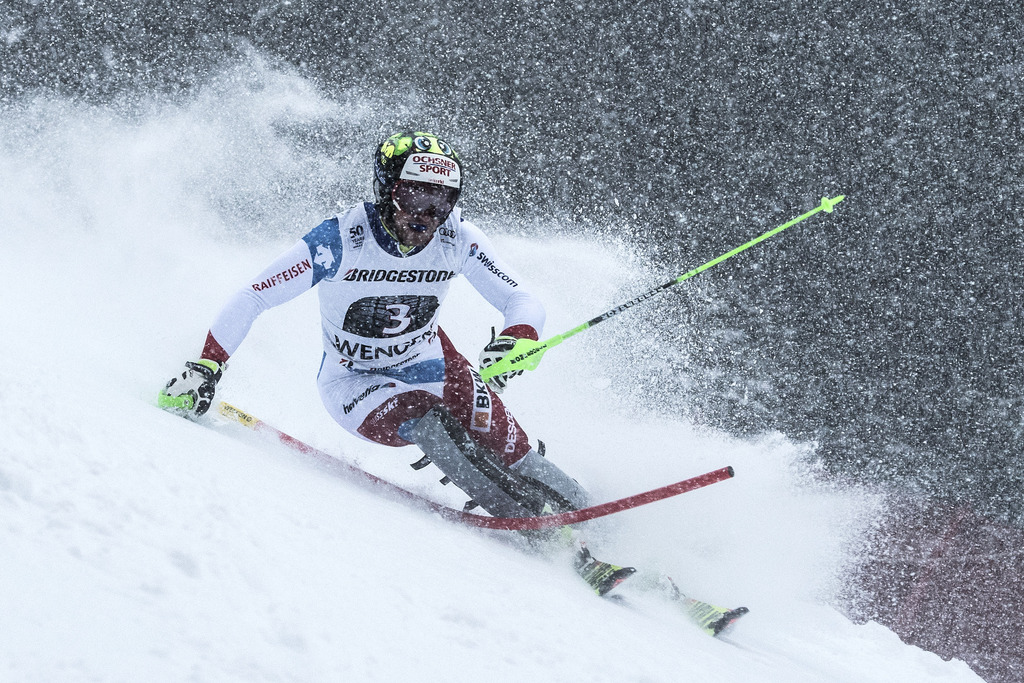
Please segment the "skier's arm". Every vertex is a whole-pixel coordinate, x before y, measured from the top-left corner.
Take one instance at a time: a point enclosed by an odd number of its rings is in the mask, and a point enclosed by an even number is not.
[[[504,319],[501,335],[538,340],[545,320],[545,311],[540,299],[525,287],[520,277],[514,272],[497,252],[488,238],[478,229],[466,220],[459,225],[473,245],[468,250],[462,272],[478,292],[502,314]]]
[[[321,279],[335,275],[341,260],[341,247],[337,219],[329,219],[307,234],[233,295],[215,319],[211,326],[201,358],[223,363],[235,352],[248,333],[256,318],[266,310],[291,300],[317,284]]]
[[[184,372],[169,381],[158,397],[158,405],[190,417],[201,416],[208,410],[228,359],[237,349],[248,333],[254,321],[263,311],[291,300],[312,287],[325,277],[331,277],[336,273],[341,261],[341,243],[337,219],[330,219],[311,231],[232,296],[211,325],[202,354],[198,361],[186,363]]]
[[[233,295],[215,318],[210,328],[201,358],[223,363],[235,352],[248,333],[256,318],[268,309],[291,300],[312,286],[312,271],[309,251],[305,242],[300,239],[293,247],[280,256]]]
[[[537,342],[546,316],[541,300],[525,288],[520,277],[513,272],[496,251],[491,243],[478,229],[464,221],[460,225],[473,240],[462,271],[481,295],[504,315],[503,331],[497,335],[493,329],[491,339],[480,354],[480,367],[485,368],[497,362],[506,355],[520,338],[529,338]],[[487,383],[495,393],[502,393],[510,378],[523,373],[520,371],[495,375]]]

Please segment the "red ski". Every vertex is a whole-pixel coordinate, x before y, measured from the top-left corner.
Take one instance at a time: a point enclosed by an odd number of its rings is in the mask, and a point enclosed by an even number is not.
[[[728,479],[734,476],[733,467],[726,467],[685,480],[616,500],[568,512],[534,517],[510,518],[484,516],[450,508],[380,478],[289,435],[259,419],[224,402],[218,402],[218,412],[227,419],[237,422],[266,437],[274,439],[294,450],[313,457],[332,470],[358,482],[371,485],[415,506],[432,511],[447,519],[477,527],[504,530],[533,530],[573,524],[601,517],[657,501]]]

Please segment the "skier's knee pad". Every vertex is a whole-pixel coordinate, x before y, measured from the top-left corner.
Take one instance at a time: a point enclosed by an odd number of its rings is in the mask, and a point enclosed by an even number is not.
[[[532,448],[525,456],[511,466],[512,471],[519,476],[538,482],[578,509],[588,505],[589,495],[582,486],[558,467],[542,456]]]

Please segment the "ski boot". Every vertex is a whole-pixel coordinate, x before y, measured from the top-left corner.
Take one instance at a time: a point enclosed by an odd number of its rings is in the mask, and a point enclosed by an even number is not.
[[[622,567],[598,560],[593,558],[586,546],[581,543],[574,560],[574,566],[577,572],[598,595],[603,597],[625,580],[635,573],[636,569],[632,567]]]
[[[681,592],[673,580],[667,576],[661,576],[660,586],[671,598],[679,603],[688,617],[708,635],[717,636],[727,630],[741,617],[749,612],[749,608],[743,607],[729,609],[710,604],[687,596]]]

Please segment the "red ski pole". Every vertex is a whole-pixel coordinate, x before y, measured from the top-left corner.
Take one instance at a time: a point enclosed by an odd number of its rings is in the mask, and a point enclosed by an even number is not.
[[[534,530],[574,524],[641,506],[728,479],[734,476],[733,467],[726,467],[671,484],[616,500],[568,512],[534,517],[512,518],[482,516],[450,508],[387,481],[310,445],[227,403],[219,402],[217,411],[228,419],[239,423],[270,439],[278,441],[291,449],[312,457],[322,464],[352,480],[373,486],[417,507],[435,512],[447,519],[476,527],[501,530]]]

